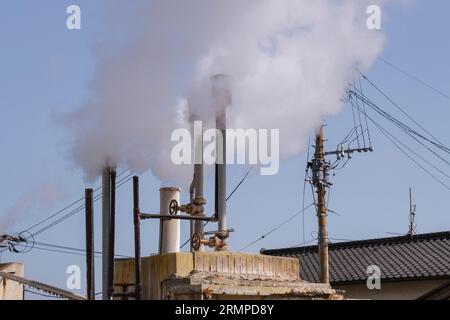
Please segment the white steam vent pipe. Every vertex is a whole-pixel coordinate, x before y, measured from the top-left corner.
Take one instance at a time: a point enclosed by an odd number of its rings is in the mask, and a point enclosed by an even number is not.
[[[180,251],[180,219],[175,219],[173,220],[161,220],[160,225],[160,232],[159,253],[162,254],[171,253],[175,253]],[[160,214],[170,216],[169,208],[172,200],[176,200],[180,204],[180,189],[172,187],[165,188],[160,188]]]

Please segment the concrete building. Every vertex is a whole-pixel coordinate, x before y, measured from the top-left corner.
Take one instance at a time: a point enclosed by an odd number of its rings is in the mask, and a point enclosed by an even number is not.
[[[330,276],[331,285],[334,289],[345,290],[345,299],[404,300],[427,299],[450,299],[450,232],[437,233],[357,241],[329,244]],[[311,282],[319,282],[319,266],[317,246],[269,250],[261,250],[262,254],[274,256],[294,257],[300,260],[300,274],[301,278]],[[378,269],[380,273],[379,277],[381,285],[380,289],[369,290],[367,283],[370,275],[373,275],[369,280],[372,284],[377,275],[373,273]]]
[[[7,279],[0,276],[0,300],[24,300],[24,288],[23,284],[18,283],[18,282]],[[24,276],[24,267],[22,263],[6,263],[4,264],[0,264],[0,272],[2,272],[22,277]]]
[[[330,300],[343,298],[342,293],[333,289],[329,285],[309,283],[300,279],[299,264],[298,259],[228,252],[196,252],[194,253],[171,253],[142,258],[141,280],[142,279],[142,300],[238,300],[293,299],[297,300],[312,299],[325,299]],[[115,262],[115,290],[132,290],[132,286],[125,285],[134,283],[134,259],[122,259]]]

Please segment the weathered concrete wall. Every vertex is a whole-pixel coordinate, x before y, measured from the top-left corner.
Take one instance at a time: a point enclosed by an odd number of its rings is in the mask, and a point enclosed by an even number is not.
[[[299,280],[299,263],[298,259],[261,255],[247,254],[227,252],[217,252],[213,253],[201,252],[196,252],[194,255],[194,270],[198,272],[206,272],[243,275],[254,275],[263,276],[295,281]]]
[[[438,287],[448,281],[448,280],[434,280],[412,281],[384,282],[381,283],[381,290],[369,290],[365,284],[347,285],[334,286],[335,289],[346,290],[345,298],[350,299],[359,299],[382,300],[414,300],[426,293]]]
[[[322,298],[332,296],[334,293],[329,286],[324,285],[310,284],[301,281],[299,277],[299,261],[295,258],[291,258],[228,252],[198,252],[194,253],[174,253],[143,258],[141,274],[142,284],[142,298],[148,300],[179,298],[200,299],[205,298],[224,299],[229,295],[235,298],[239,296],[244,299],[253,298],[257,299],[275,297],[289,298],[290,296],[310,298],[318,297]],[[134,259],[116,260],[115,267],[115,284],[134,282]]]
[[[186,276],[193,270],[193,259],[191,253],[177,253],[175,254],[166,254],[142,258],[141,280],[142,282],[142,295],[143,299],[156,300],[160,299],[161,295],[161,281],[172,275],[181,277]],[[134,259],[120,259],[115,261],[115,284],[134,283]]]
[[[24,289],[23,285],[11,280],[0,278],[0,300],[24,300]],[[22,263],[6,263],[4,264],[0,264],[0,271],[23,277],[24,275],[24,267]]]

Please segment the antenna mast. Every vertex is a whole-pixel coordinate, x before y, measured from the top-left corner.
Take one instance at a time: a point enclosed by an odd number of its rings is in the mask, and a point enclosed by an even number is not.
[[[415,229],[416,227],[415,222],[416,210],[416,206],[417,205],[413,204],[412,195],[412,188],[409,188],[410,210],[409,208],[409,229],[408,234],[409,236],[413,236],[416,234],[416,230]]]

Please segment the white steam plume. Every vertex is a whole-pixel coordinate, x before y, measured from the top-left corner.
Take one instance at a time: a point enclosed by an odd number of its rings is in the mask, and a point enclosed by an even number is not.
[[[76,165],[83,169],[88,180],[98,176],[106,161],[142,172],[151,169],[162,181],[190,179],[192,171],[172,165],[170,158],[172,144],[169,139],[174,128],[189,127],[187,109],[205,117],[211,114],[208,97],[211,89],[209,81],[211,75],[220,73],[229,75],[232,81],[233,101],[230,128],[280,129],[281,139],[280,151],[283,157],[297,155],[305,146],[306,137],[318,127],[323,119],[340,111],[346,86],[353,78],[356,65],[363,70],[370,67],[382,50],[385,37],[379,32],[368,30],[366,8],[380,1],[352,0],[156,0],[141,2],[138,14],[134,18],[141,23],[126,47],[113,54],[107,51],[99,57],[101,62],[92,84],[94,98],[69,118],[75,135],[71,150]]]
[[[59,183],[51,181],[29,190],[18,198],[15,203],[0,216],[0,236],[7,232],[12,232],[11,228],[15,227],[16,223],[19,221],[23,222],[33,213],[37,213],[41,210],[47,210],[60,201],[64,200],[66,194]]]

